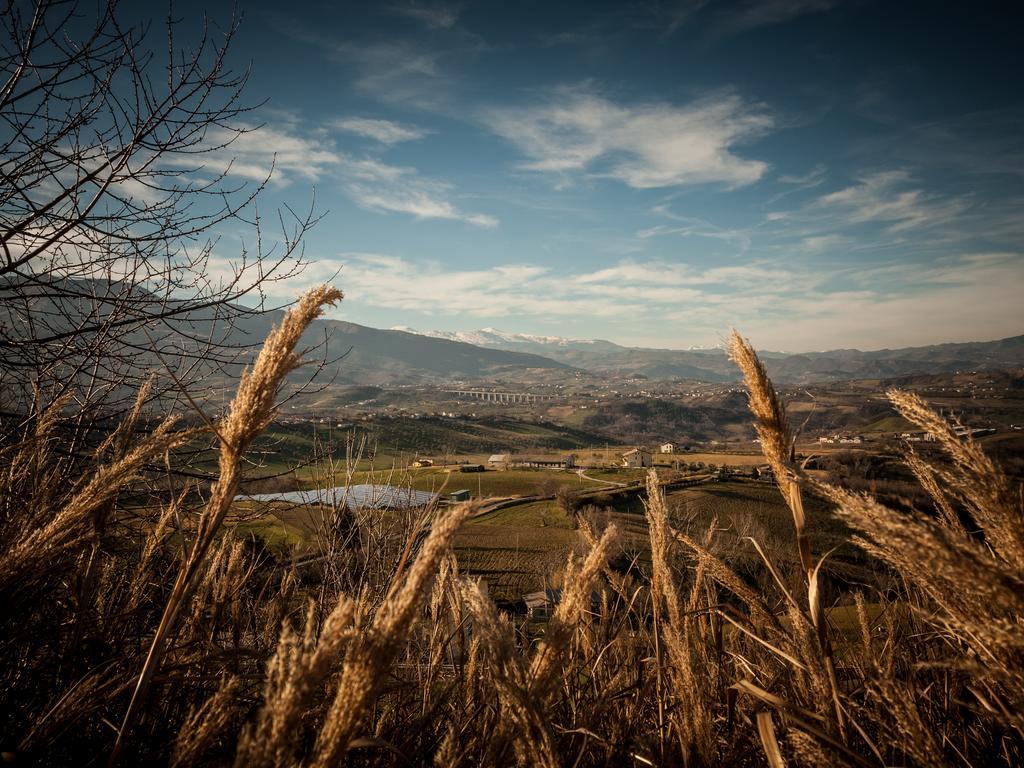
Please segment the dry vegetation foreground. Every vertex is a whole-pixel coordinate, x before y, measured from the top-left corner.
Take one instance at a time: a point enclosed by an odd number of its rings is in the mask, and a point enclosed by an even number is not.
[[[906,455],[909,469],[930,500],[927,508],[891,509],[872,496],[825,482],[793,460],[793,439],[780,402],[750,346],[736,336],[730,350],[746,376],[756,428],[778,485],[745,479],[664,492],[653,471],[644,496],[610,495],[608,504],[552,503],[551,498],[487,512],[474,503],[385,515],[331,508],[280,514],[275,524],[306,543],[304,556],[283,561],[246,533],[262,523],[232,510],[246,449],[269,422],[280,383],[299,362],[293,351],[302,329],[335,294],[323,289],[305,298],[269,339],[224,419],[210,426],[219,444],[219,482],[201,493],[166,494],[151,464],[197,436],[164,423],[136,438],[138,407],[97,453],[95,463],[76,482],[65,482],[56,438],[60,409],[42,411],[4,451],[3,514],[0,518],[0,749],[6,762],[28,765],[447,766],[845,765],[850,766],[1019,765],[1024,759],[1024,515],[1020,492],[974,442],[962,440],[917,397],[890,393],[902,417],[939,436],[943,457]],[[557,587],[551,616],[542,621],[498,609],[519,591],[539,586]],[[149,488],[153,505],[138,503]]]
[[[745,378],[761,455],[756,455],[739,390],[711,387],[688,407],[666,399],[606,397],[587,385],[561,423],[529,423],[504,415],[391,418],[420,396],[370,391],[384,366],[395,382],[505,373],[501,360],[364,356],[350,417],[370,420],[381,445],[343,469],[346,480],[392,482],[373,462],[502,450],[589,451],[584,467],[616,459],[606,441],[727,440],[736,453],[690,454],[686,472],[707,474],[693,487],[665,484],[665,472],[683,473],[681,456],[627,489],[637,472],[561,473],[534,495],[537,473],[457,474],[448,466],[409,475],[413,488],[520,496],[515,504],[447,503],[384,513],[340,505],[262,510],[237,502],[249,470],[278,449],[308,464],[287,482],[337,481],[338,471],[281,406],[304,390],[312,408],[328,409],[332,388],[311,392],[300,348],[325,339],[314,323],[342,294],[326,285],[311,289],[288,311],[259,312],[305,267],[303,236],[321,218],[314,204],[268,214],[260,192],[283,181],[228,158],[284,135],[257,134],[257,114],[244,98],[248,70],[228,55],[241,14],[190,28],[179,8],[152,23],[141,3],[7,2],[0,17],[2,156],[0,221],[0,762],[16,766],[234,766],[238,768],[734,766],[1018,766],[1024,764],[1024,502],[1020,440],[999,436],[990,455],[934,411],[936,406],[974,416],[995,410],[987,426],[1019,426],[1019,375],[921,381],[932,408],[917,396],[864,383],[800,394],[792,419],[817,433],[865,424],[876,435],[911,428],[936,439],[918,452],[902,446],[903,474],[860,478],[853,469],[879,457],[834,452],[803,464],[781,401],[749,343],[734,335],[729,352]],[[363,340],[349,354],[320,347],[326,378],[372,351],[378,332],[348,324]],[[766,462],[775,483],[726,480],[706,465]],[[550,588],[525,616],[522,591]],[[568,368],[550,380],[557,390],[578,377]],[[409,2],[403,16],[435,15]]]

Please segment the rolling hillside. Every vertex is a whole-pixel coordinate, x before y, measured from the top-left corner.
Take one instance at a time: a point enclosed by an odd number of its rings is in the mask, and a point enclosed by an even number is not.
[[[991,370],[1024,365],[1024,335],[995,341],[943,344],[920,347],[866,351],[847,349],[797,354],[761,352],[772,377],[781,382],[804,383],[864,378],[880,378],[922,373],[952,373],[963,370]],[[492,348],[544,356],[568,365],[602,375],[641,375],[651,379],[694,379],[711,382],[738,381],[738,373],[721,348],[679,350],[626,347],[605,340],[574,340],[558,337],[505,333],[491,328],[478,331],[448,333],[426,332],[421,337],[459,339]]]
[[[580,340],[504,332],[493,329],[464,332],[415,332],[410,329],[378,329],[340,320],[322,319],[313,323],[302,340],[325,365],[319,381],[349,385],[413,385],[439,382],[496,380],[550,383],[588,374],[604,379],[642,376],[654,380],[688,379],[710,382],[737,381],[738,373],[722,349],[659,349],[628,347],[603,340]],[[761,352],[770,374],[777,382],[802,384],[858,379],[993,370],[1024,366],[1024,335],[994,341],[942,344],[923,347],[869,351],[846,349],[798,354]],[[252,357],[243,351],[260,343],[283,312],[242,313],[230,325],[209,310],[169,319],[146,334],[130,328],[122,338],[132,349],[143,350],[155,342],[164,362],[184,361],[182,365],[207,366],[211,376],[239,373],[240,365],[227,364],[231,348],[243,350],[242,361]],[[57,308],[47,306],[48,298],[41,295],[33,306],[34,323],[49,322],[45,330],[58,337],[75,324],[76,311],[93,322],[102,321],[106,304],[86,299]],[[205,338],[225,343],[229,352],[221,358],[195,362]],[[116,294],[116,286],[78,281],[81,296]],[[0,313],[0,323],[14,330],[20,324],[9,309]],[[147,358],[140,350],[136,363]],[[164,364],[153,356],[151,365]]]

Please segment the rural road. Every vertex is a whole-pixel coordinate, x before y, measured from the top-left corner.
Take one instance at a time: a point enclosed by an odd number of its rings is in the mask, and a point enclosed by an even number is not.
[[[576,472],[581,478],[585,478],[592,481],[617,487],[625,487],[628,483],[617,482],[595,478],[585,474],[585,470],[580,469]]]

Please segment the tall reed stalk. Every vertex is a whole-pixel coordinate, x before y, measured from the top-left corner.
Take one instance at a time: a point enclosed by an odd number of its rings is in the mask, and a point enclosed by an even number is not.
[[[333,305],[344,297],[340,291],[325,285],[310,290],[286,314],[280,326],[273,329],[264,344],[251,370],[243,372],[236,395],[223,422],[215,428],[219,442],[219,478],[212,486],[210,498],[200,516],[192,545],[179,570],[121,725],[108,764],[111,768],[116,764],[144,703],[154,674],[159,666],[164,649],[180,611],[187,602],[210,549],[216,539],[222,523],[238,491],[244,455],[253,439],[263,432],[272,420],[276,397],[288,374],[304,364],[295,349],[303,332],[322,312],[325,305]]]
[[[750,410],[755,417],[755,429],[761,442],[762,450],[774,473],[783,496],[792,514],[797,548],[804,575],[807,609],[815,634],[833,706],[834,724],[839,740],[846,743],[846,726],[835,669],[835,659],[821,600],[820,571],[825,558],[815,563],[806,529],[806,517],[801,486],[803,474],[795,461],[795,443],[782,402],[772,384],[765,368],[750,343],[734,330],[729,338],[728,349],[730,356],[739,367],[747,384]],[[798,618],[803,611],[793,602]]]

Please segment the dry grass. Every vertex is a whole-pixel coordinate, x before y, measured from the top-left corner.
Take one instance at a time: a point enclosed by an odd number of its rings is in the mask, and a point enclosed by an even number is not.
[[[471,506],[389,516],[327,514],[311,528],[318,558],[300,567],[277,562],[233,532],[227,511],[247,445],[270,420],[279,383],[300,362],[293,346],[322,303],[341,297],[324,288],[300,302],[243,381],[228,417],[212,427],[220,444],[220,480],[204,497],[194,488],[159,494],[142,519],[127,522],[119,498],[160,485],[151,463],[183,438],[168,421],[137,440],[138,407],[130,413],[76,484],[63,484],[55,441],[65,402],[39,409],[18,439],[3,447],[3,515],[0,519],[0,711],[0,748],[8,760],[58,765],[121,761],[141,764],[269,766],[399,765],[434,766],[809,765],[1018,765],[1024,757],[1024,544],[1020,493],[970,440],[962,440],[920,400],[900,392],[889,393],[900,415],[939,436],[945,459],[906,458],[934,506],[909,513],[808,476],[795,462],[784,407],[750,344],[734,335],[730,351],[747,379],[754,422],[788,510],[787,531],[723,530],[723,517],[673,514],[652,478],[645,517],[651,560],[623,565],[624,539],[607,517],[581,521],[570,556],[559,565],[560,601],[547,622],[503,614],[480,584],[461,576],[452,544]],[[829,550],[840,533],[820,523],[824,498],[848,527],[868,575],[854,586],[832,572]]]
[[[302,364],[300,355],[294,351],[299,339],[310,323],[320,315],[324,305],[333,305],[342,299],[342,292],[324,285],[309,291],[287,313],[281,325],[271,331],[252,369],[243,372],[236,396],[223,423],[211,427],[219,441],[219,478],[211,487],[209,500],[199,517],[190,552],[182,563],[120,727],[109,764],[116,763],[124,744],[144,703],[153,676],[158,668],[168,636],[172,632],[179,613],[196,586],[210,549],[216,542],[222,523],[238,491],[245,452],[252,440],[264,431],[272,419],[276,398],[286,376]]]

